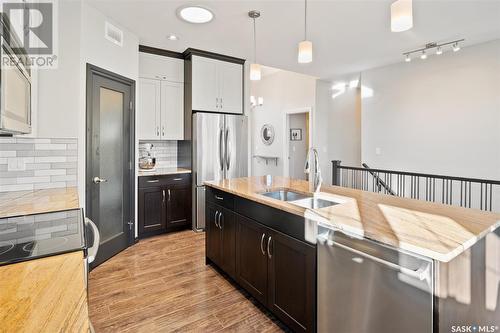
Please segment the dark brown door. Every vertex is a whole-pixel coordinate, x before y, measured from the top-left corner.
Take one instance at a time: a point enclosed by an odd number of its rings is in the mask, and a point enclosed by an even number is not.
[[[221,256],[222,256],[221,268],[232,277],[235,278],[235,262],[236,240],[236,230],[235,213],[227,209],[223,209],[221,217],[222,246]]]
[[[237,215],[236,248],[236,280],[250,293],[259,301],[266,304],[267,300],[267,275],[268,263],[267,254],[265,250],[265,241],[267,238],[267,228],[250,219]]]
[[[273,231],[266,239],[266,249],[268,252],[269,263],[268,284],[269,291],[268,298],[268,305],[275,314],[295,332],[313,332],[315,320],[314,316],[315,312],[316,274],[316,252],[314,247],[283,234]]]
[[[221,253],[222,249],[221,244],[222,239],[221,235],[221,231],[218,225],[219,215],[222,211],[220,207],[216,205],[211,203],[207,203],[206,210],[206,254],[208,258],[218,265],[222,264],[221,263]]]
[[[138,218],[139,222],[139,232],[141,236],[144,236],[154,232],[163,231],[166,229],[165,203],[166,199],[165,189],[158,187],[151,188],[141,189],[139,191],[138,205],[139,207],[139,214]]]
[[[167,189],[167,229],[173,229],[185,226],[191,223],[191,187],[177,188],[173,187]]]
[[[97,224],[100,235],[100,247],[92,267],[96,266],[118,253],[133,243],[134,239],[134,209],[135,205],[134,156],[135,149],[134,118],[134,104],[135,82],[129,79],[88,64],[87,66],[86,143],[86,215]]]

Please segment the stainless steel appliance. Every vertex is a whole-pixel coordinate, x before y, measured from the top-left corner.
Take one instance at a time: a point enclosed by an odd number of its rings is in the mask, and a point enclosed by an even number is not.
[[[0,15],[1,19],[0,58],[0,134],[24,134],[31,133],[31,74],[30,70],[27,66],[27,55],[19,53],[14,54],[12,46],[19,50],[19,43],[15,34],[9,26],[8,20],[4,15]]]
[[[203,184],[204,181],[217,181],[222,179],[244,177],[248,175],[248,121],[246,116],[197,112],[193,114],[193,161],[194,185],[193,226],[193,230],[201,230],[205,228],[205,188]]]
[[[356,239],[339,232],[319,226],[317,239],[318,253],[318,319],[317,332],[354,333],[384,333],[388,332],[423,333],[433,331],[433,261],[393,249],[365,239]]]

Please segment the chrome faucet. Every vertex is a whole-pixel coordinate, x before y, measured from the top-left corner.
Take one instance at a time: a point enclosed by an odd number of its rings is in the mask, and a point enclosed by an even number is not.
[[[310,152],[312,151],[314,154],[314,170],[312,182],[312,184],[310,179],[310,183],[312,186],[312,191],[317,192],[319,192],[322,182],[321,172],[320,168],[318,151],[314,148],[310,148],[307,154],[306,161],[304,169],[305,174],[310,174]]]

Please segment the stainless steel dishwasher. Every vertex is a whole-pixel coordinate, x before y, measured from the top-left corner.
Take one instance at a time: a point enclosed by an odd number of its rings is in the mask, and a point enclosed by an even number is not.
[[[318,257],[318,305],[318,332],[347,333],[387,333],[391,332],[422,333],[433,331],[433,262],[425,258],[410,255],[365,239],[356,239],[339,231],[335,231],[319,226],[317,239]]]

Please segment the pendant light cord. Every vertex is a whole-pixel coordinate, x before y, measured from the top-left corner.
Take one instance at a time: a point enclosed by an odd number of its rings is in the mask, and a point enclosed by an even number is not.
[[[304,12],[304,40],[307,40],[307,0],[305,0],[304,9],[305,9]]]
[[[253,25],[254,41],[254,63],[258,63],[256,61],[256,50],[257,46],[255,45],[257,45],[256,40],[256,22],[254,17],[253,20]]]

